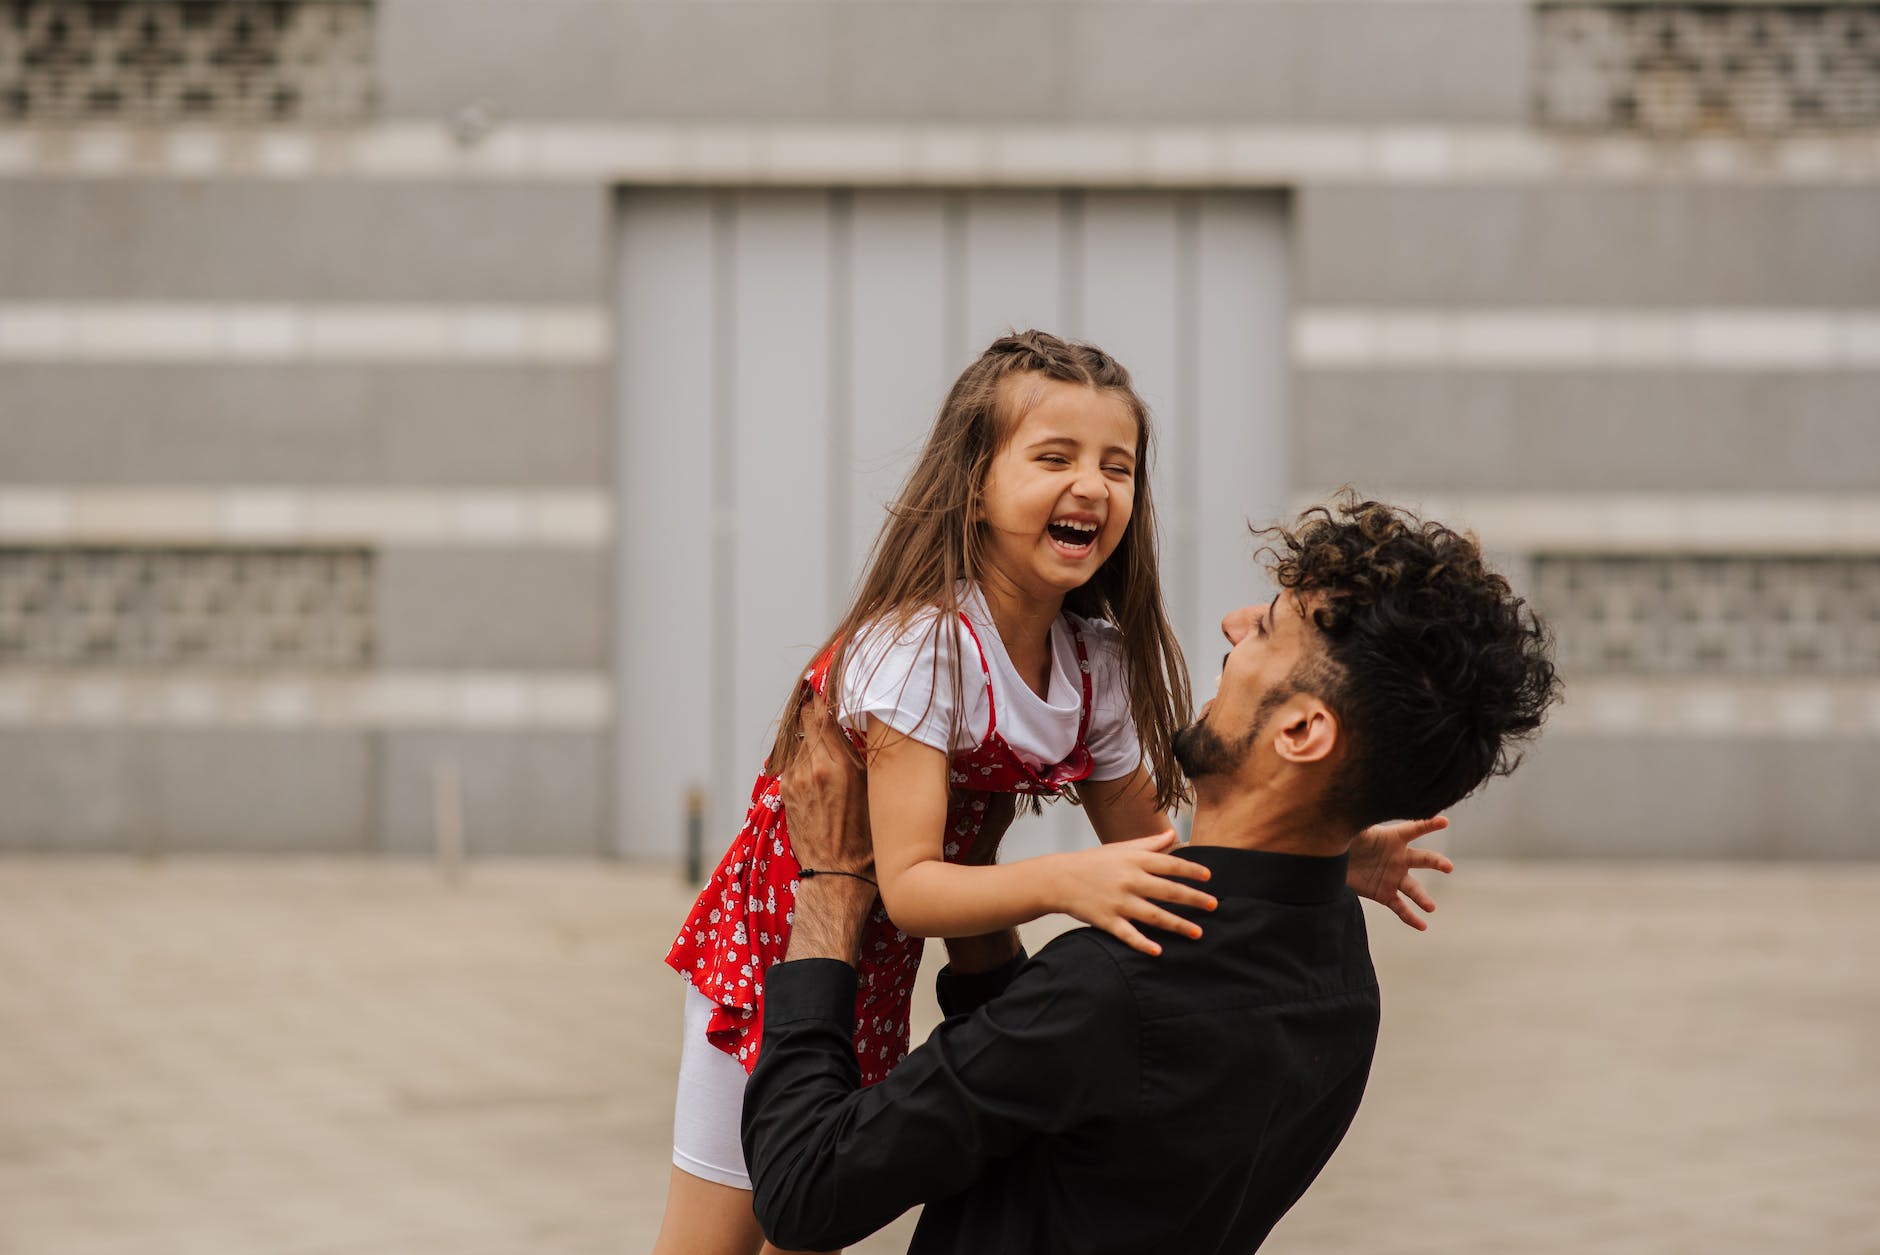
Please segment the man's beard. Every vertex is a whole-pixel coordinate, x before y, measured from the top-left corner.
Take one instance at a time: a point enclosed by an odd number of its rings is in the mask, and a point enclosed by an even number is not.
[[[1245,747],[1231,746],[1203,722],[1197,722],[1177,732],[1172,740],[1172,752],[1185,777],[1191,782],[1207,776],[1231,773],[1239,762]]]
[[[1171,743],[1172,752],[1185,777],[1192,782],[1208,776],[1225,776],[1237,772],[1265,729],[1273,711],[1291,694],[1270,692],[1263,696],[1252,723],[1251,731],[1231,742],[1223,738],[1204,722],[1200,720],[1175,733]]]

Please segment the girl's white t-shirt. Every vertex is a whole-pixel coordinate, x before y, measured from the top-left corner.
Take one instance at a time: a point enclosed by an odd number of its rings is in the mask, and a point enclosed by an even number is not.
[[[970,621],[983,651],[997,707],[997,732],[1026,763],[1041,768],[1064,760],[1075,746],[1083,693],[1072,625],[1082,632],[1091,671],[1092,710],[1085,741],[1093,759],[1092,780],[1115,780],[1131,775],[1143,760],[1129,708],[1121,636],[1112,624],[1062,614],[1052,623],[1050,643],[1051,668],[1047,696],[1040,698],[1015,671],[978,588],[968,585],[960,589],[960,608]],[[882,626],[862,629],[844,664],[837,716],[843,726],[860,731],[869,715],[912,739],[950,755],[977,747],[984,740],[989,714],[986,680],[972,636],[957,618],[936,630],[937,610],[927,610],[897,634]],[[958,671],[963,709],[955,718],[953,675]]]

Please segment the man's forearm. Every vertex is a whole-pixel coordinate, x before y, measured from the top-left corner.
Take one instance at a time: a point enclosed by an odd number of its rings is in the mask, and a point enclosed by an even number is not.
[[[834,959],[854,965],[858,954],[861,936],[876,897],[876,889],[868,882],[848,876],[826,874],[799,880],[790,937],[784,961],[814,958]]]
[[[1073,1127],[1114,1106],[1117,1094],[1129,1091],[1139,1070],[1134,1043],[1136,1008],[1114,962],[1093,942],[1055,946],[1016,975],[1011,997],[946,1021],[880,1083],[863,1090],[852,1044],[856,987],[853,971],[830,961],[780,964],[767,977],[764,1037],[760,1058],[745,1091],[742,1131],[757,1215],[770,1239],[786,1249],[829,1250],[857,1241],[917,1203],[956,1194],[1040,1131]]]

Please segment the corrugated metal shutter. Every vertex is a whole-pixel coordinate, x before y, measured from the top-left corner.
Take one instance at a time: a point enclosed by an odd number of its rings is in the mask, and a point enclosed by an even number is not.
[[[1181,192],[632,191],[623,198],[620,282],[620,847],[624,853],[669,853],[678,848],[683,790],[702,785],[713,802],[705,845],[714,858],[734,832],[793,673],[834,622],[882,514],[953,376],[999,332],[1033,326],[1096,342],[1128,364],[1158,419],[1157,499],[1163,526],[1165,588],[1202,694],[1212,690],[1219,616],[1258,591],[1244,523],[1280,512],[1288,489],[1285,407],[1286,211],[1281,197]],[[1074,812],[1035,826],[1014,851],[1090,839]]]

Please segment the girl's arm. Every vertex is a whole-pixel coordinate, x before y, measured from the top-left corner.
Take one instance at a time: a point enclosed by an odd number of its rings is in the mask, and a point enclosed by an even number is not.
[[[1079,798],[1100,841],[1105,844],[1168,832],[1171,828],[1168,815],[1155,805],[1155,780],[1145,768],[1138,767],[1131,775],[1108,781],[1093,781],[1079,786]]]
[[[970,866],[946,863],[943,852],[948,796],[946,755],[869,720],[868,795],[879,885],[884,906],[898,927],[918,936],[963,936],[992,933],[1060,910],[1107,931],[1146,953],[1159,953],[1160,947],[1139,933],[1138,922],[1186,936],[1199,936],[1198,927],[1155,904],[1161,900],[1212,909],[1215,901],[1206,893],[1167,877],[1206,880],[1209,872],[1200,864],[1165,853],[1173,836],[1120,843],[1088,850],[1048,855],[1004,865]]]

